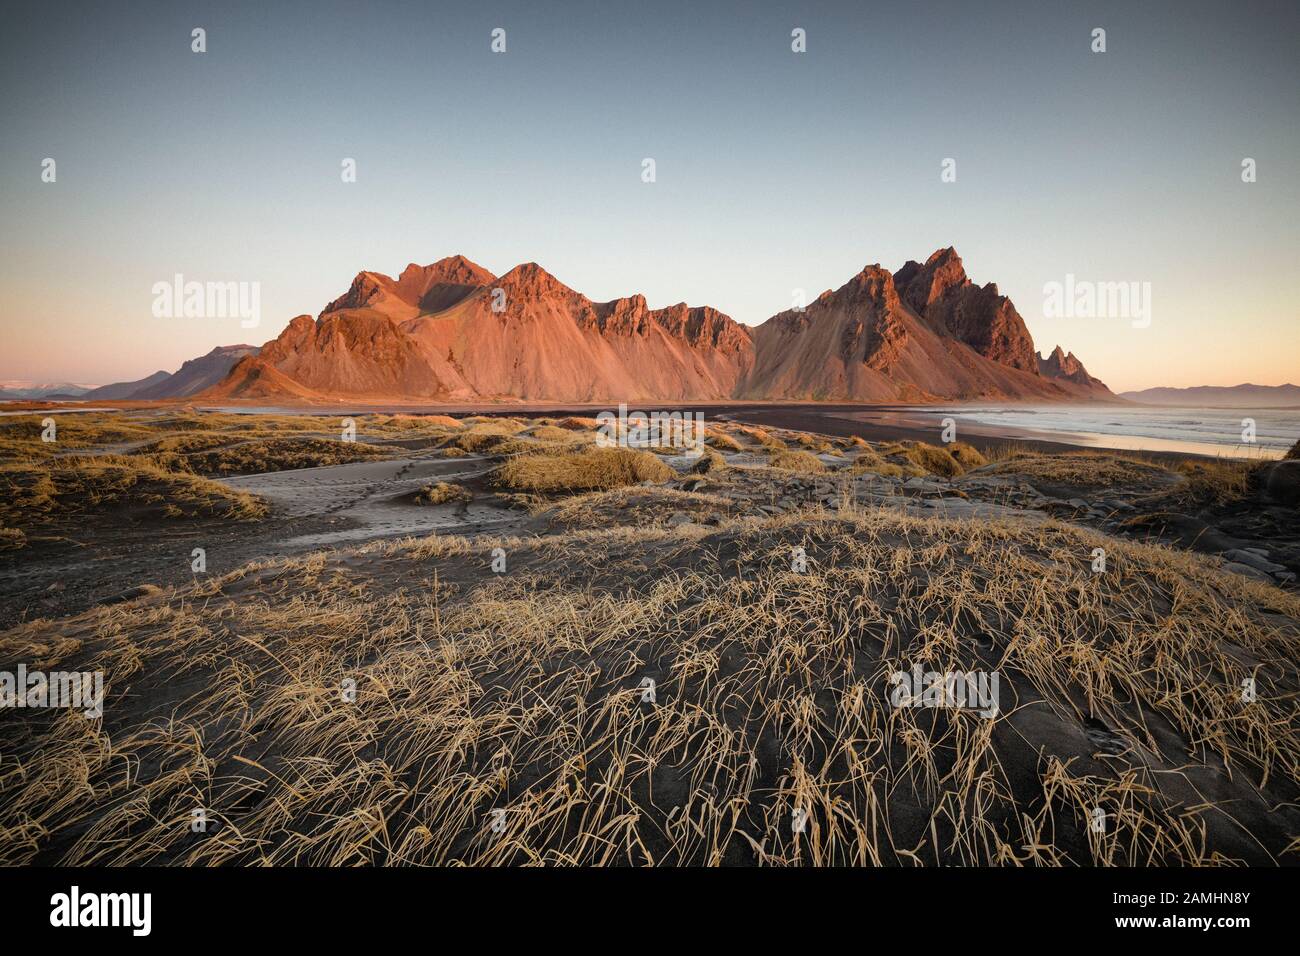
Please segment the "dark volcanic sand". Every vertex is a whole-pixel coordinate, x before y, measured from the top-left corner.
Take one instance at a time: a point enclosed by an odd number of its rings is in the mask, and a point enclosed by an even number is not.
[[[227,484],[264,496],[272,505],[272,513],[259,521],[240,522],[206,518],[137,520],[127,509],[71,520],[32,535],[27,548],[0,552],[0,630],[37,618],[59,618],[136,596],[141,586],[179,586],[193,582],[192,550],[201,547],[206,553],[206,576],[227,574],[249,562],[281,558],[336,546],[353,546],[372,539],[443,532],[460,534],[515,531],[527,523],[527,515],[489,503],[483,477],[489,462],[472,456],[451,460],[391,459],[276,472],[224,479]],[[422,484],[445,477],[475,490],[483,500],[470,507],[414,505],[409,498]]]

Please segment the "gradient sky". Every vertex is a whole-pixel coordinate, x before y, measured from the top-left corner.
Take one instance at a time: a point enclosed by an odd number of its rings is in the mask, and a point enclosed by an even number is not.
[[[1059,342],[1115,389],[1300,381],[1300,11],[1291,3],[536,3],[183,3],[28,4],[8,15],[0,36],[0,379],[94,383],[138,378],[227,343],[269,340],[297,313],[316,313],[364,268],[389,273],[459,252],[498,273],[531,259],[596,300],[642,291],[652,306],[710,304],[751,325],[790,306],[794,287],[816,296],[876,261],[892,269],[953,244],[976,283],[994,281],[1016,304],[1042,352]],[[263,325],[244,331],[236,319],[154,319],[151,286],[179,272],[188,279],[260,281]],[[1138,330],[1122,319],[1045,319],[1043,285],[1065,278],[1152,283],[1152,326]],[[1248,155],[1258,162],[1258,182],[1242,184],[1239,164]],[[508,53],[490,53],[490,30],[507,29]],[[807,29],[808,53],[790,52],[791,28]],[[207,29],[208,53],[191,53],[190,30]],[[341,158],[357,159],[358,182],[341,183]],[[942,158],[957,159],[957,183],[940,183]],[[58,183],[41,183],[42,158],[57,159]],[[1107,53],[1090,52],[1090,31],[1107,29]],[[641,158],[657,160],[657,183],[641,182]]]

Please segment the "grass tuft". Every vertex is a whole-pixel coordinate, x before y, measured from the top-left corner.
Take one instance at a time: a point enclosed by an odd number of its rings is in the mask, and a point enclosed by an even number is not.
[[[783,449],[772,451],[769,460],[769,465],[774,468],[786,471],[808,474],[816,474],[825,472],[828,468],[820,459],[805,451]]]
[[[676,476],[676,472],[654,455],[647,452],[618,448],[597,448],[560,454],[541,453],[510,458],[497,471],[497,481],[502,486],[516,491],[554,493],[607,489],[649,481],[656,482],[666,481]]]
[[[416,503],[424,505],[438,505],[456,502],[467,502],[472,500],[472,494],[460,485],[441,481],[424,486],[413,496]]]

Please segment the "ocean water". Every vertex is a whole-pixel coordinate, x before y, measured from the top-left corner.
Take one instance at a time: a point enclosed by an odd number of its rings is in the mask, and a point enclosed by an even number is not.
[[[1153,451],[1171,451],[1234,457],[1280,458],[1300,437],[1300,409],[1247,409],[1082,405],[1003,406],[990,404],[938,407],[912,407],[907,412],[925,419],[928,427],[939,429],[945,415],[956,419],[959,439],[965,425],[975,434],[1055,440],[1084,446]],[[1245,418],[1254,420],[1254,442],[1244,440]]]

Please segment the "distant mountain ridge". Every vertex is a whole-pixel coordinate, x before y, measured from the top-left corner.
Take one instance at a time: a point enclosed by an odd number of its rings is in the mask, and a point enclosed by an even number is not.
[[[1157,405],[1173,405],[1211,407],[1290,407],[1300,406],[1300,387],[1291,383],[1275,386],[1264,386],[1247,383],[1234,386],[1201,386],[1182,388],[1160,387],[1120,393],[1120,397],[1134,402]]]
[[[37,400],[50,398],[67,399],[79,398],[91,390],[92,386],[79,385],[70,383],[44,384],[8,382],[0,386],[0,400]]]
[[[156,400],[188,397],[215,385],[224,379],[238,360],[259,351],[254,345],[218,346],[204,356],[185,361],[175,374],[160,370],[140,380],[110,384],[93,389],[80,396],[82,400]]]
[[[125,382],[112,383],[95,388],[84,394],[82,398],[89,401],[102,400],[126,400],[131,398],[136,391],[154,386],[163,382],[170,378],[170,373],[160,370],[140,380]]]

